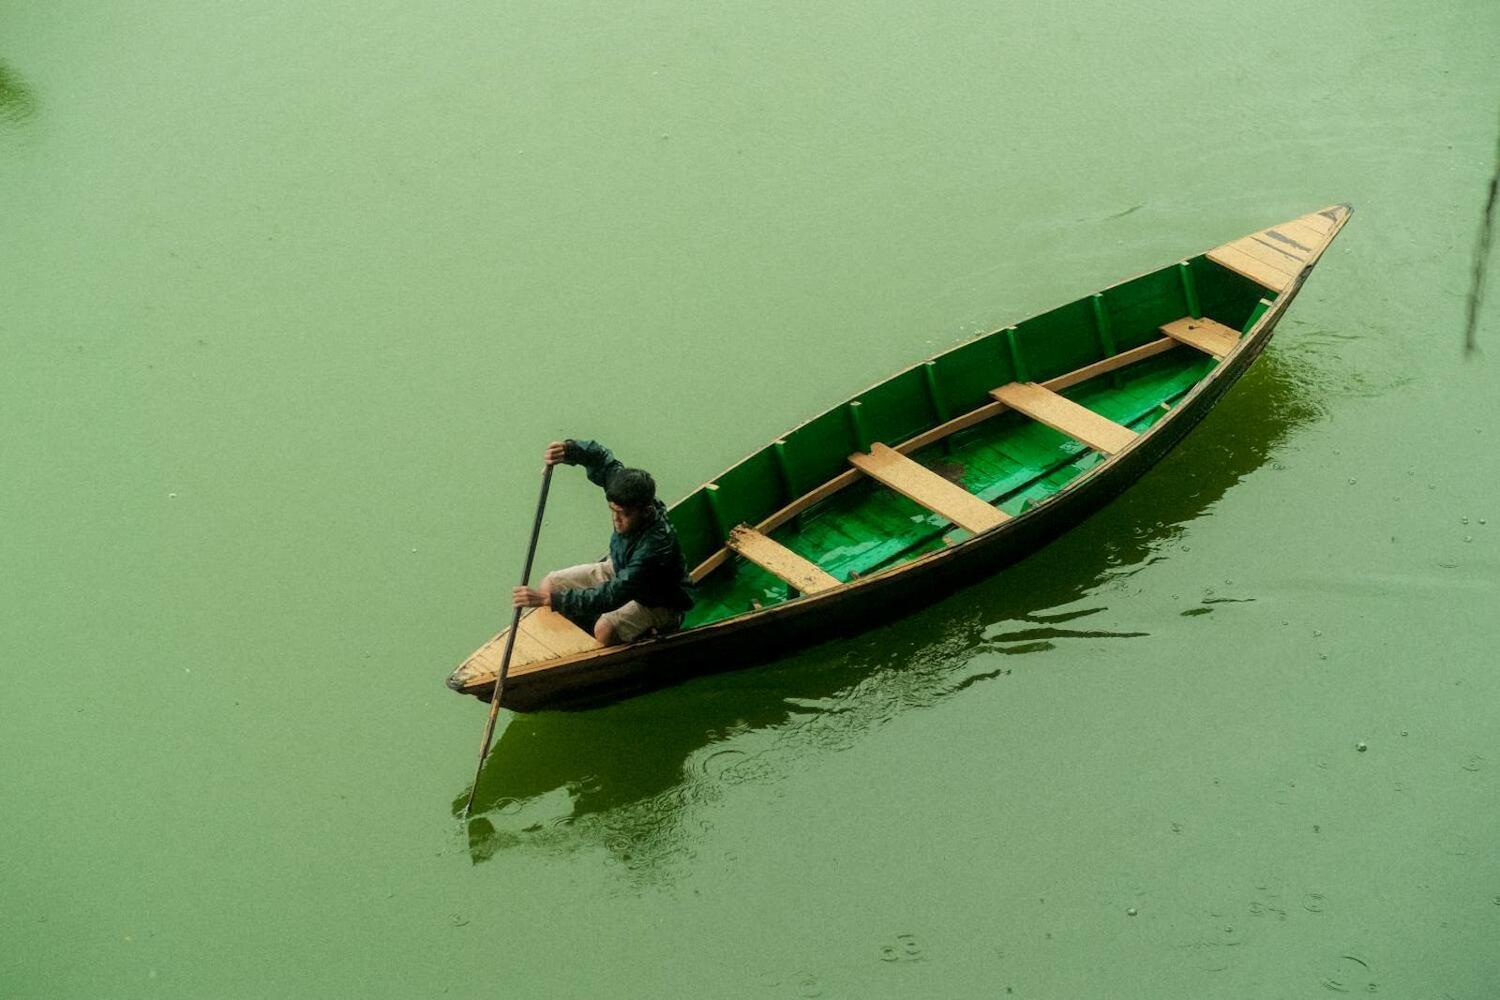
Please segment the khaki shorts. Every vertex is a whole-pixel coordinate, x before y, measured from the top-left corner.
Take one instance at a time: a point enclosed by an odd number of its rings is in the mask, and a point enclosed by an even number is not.
[[[681,625],[685,613],[679,610],[647,607],[636,601],[630,601],[619,608],[601,615],[601,619],[610,622],[619,642],[629,643],[654,627],[662,635],[677,630]],[[614,568],[611,558],[600,562],[579,565],[551,572],[544,579],[543,584],[553,591],[593,588],[614,577]]]

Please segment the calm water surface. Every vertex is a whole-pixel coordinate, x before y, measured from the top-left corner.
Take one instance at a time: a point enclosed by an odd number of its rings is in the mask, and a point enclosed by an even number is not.
[[[1500,103],[1500,8],[1490,0],[1119,4],[588,4],[0,4],[0,492],[0,997],[1314,997],[1336,992],[1461,999],[1500,996],[1500,622],[1499,306],[1485,309],[1479,358],[1460,356],[1464,293]],[[546,440],[594,435],[649,469],[673,499],[826,405],[933,351],[1236,236],[1340,200],[1358,210],[1260,361],[1191,438],[1118,502],[1025,564],[862,637],[586,713],[507,717],[470,828],[458,824],[484,711],[440,685],[450,668],[507,619]],[[598,491],[566,471],[554,486],[539,559],[547,567],[594,557],[609,531]]]

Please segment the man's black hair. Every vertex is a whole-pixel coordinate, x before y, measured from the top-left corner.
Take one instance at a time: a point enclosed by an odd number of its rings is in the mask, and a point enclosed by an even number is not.
[[[628,510],[637,510],[649,507],[655,499],[655,483],[650,474],[641,469],[629,468],[617,469],[609,478],[605,490],[606,500]]]

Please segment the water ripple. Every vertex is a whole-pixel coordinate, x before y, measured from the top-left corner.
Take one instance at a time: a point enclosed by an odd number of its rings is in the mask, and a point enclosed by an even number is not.
[[[1036,642],[1042,640],[1069,638],[1118,638],[1147,637],[1151,633],[1143,632],[1130,632],[1103,630],[1078,630],[1047,628],[1020,629],[987,637],[988,642],[998,644],[1010,642]]]

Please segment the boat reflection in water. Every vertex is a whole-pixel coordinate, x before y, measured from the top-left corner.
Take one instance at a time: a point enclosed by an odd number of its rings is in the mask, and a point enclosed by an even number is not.
[[[978,683],[1003,680],[1025,655],[1052,649],[1072,638],[1146,638],[1147,632],[1089,629],[1088,620],[1108,608],[1092,594],[1163,559],[1183,531],[1243,477],[1263,467],[1287,435],[1321,417],[1318,397],[1338,375],[1307,370],[1272,351],[1251,369],[1200,429],[1110,505],[1036,554],[997,575],[888,625],[855,637],[831,642],[754,669],[710,675],[671,688],[588,711],[516,714],[509,718],[481,778],[469,831],[469,850],[475,864],[506,851],[570,852],[603,850],[635,880],[668,881],[675,862],[693,856],[703,838],[703,809],[737,782],[773,783],[811,755],[850,747],[878,725],[910,709],[933,705]],[[467,799],[467,787],[452,802],[456,817]]]

